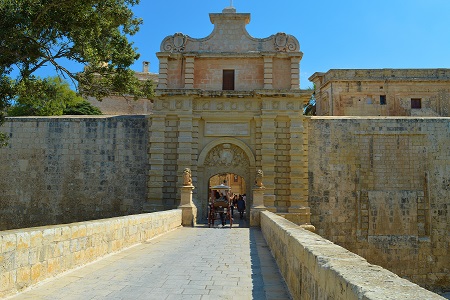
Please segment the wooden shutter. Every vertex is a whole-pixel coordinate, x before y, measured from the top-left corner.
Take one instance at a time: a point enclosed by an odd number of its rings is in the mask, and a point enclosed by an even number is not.
[[[223,70],[223,90],[234,90],[235,82],[235,70]]]
[[[421,109],[421,99],[419,98],[415,98],[411,99],[411,109]]]

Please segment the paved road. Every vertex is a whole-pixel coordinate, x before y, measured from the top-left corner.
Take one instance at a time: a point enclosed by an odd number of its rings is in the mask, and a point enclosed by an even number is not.
[[[136,246],[105,258],[41,284],[11,298],[13,299],[150,299],[291,299],[291,298],[274,260],[261,233],[260,229],[239,227],[238,223],[232,228],[227,227],[208,228],[204,227],[188,228],[180,228]]]

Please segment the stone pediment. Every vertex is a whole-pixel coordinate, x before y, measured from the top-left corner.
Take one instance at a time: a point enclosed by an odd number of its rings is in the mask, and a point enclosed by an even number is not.
[[[266,38],[254,38],[247,32],[246,27],[250,20],[250,14],[244,13],[235,13],[234,10],[226,9],[221,13],[214,13],[210,14],[210,19],[214,26],[213,32],[208,37],[197,39],[181,33],[175,33],[174,35],[168,36],[161,42],[160,52],[179,53],[237,53],[241,54],[250,53],[257,53],[300,52],[300,45],[298,41],[294,36],[284,33],[278,33]]]

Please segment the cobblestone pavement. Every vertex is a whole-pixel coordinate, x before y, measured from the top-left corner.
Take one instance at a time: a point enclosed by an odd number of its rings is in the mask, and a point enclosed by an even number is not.
[[[118,253],[46,281],[9,299],[139,299],[285,299],[291,299],[290,295],[264,239],[260,229],[239,227],[243,222],[235,224],[230,230],[229,226],[210,228],[200,226],[193,228],[180,228]]]

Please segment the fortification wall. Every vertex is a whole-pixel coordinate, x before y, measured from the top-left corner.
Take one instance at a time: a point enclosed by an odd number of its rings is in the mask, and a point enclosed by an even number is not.
[[[149,119],[143,116],[109,117],[40,117],[10,118],[0,129],[10,136],[8,147],[0,148],[0,230],[74,222],[140,213],[147,197],[148,143]]]
[[[316,228],[318,234],[365,258],[371,263],[380,265],[403,277],[428,288],[450,288],[449,271],[450,261],[449,250],[450,238],[448,234],[450,227],[448,207],[450,203],[450,118],[401,118],[313,117],[309,124],[309,203],[311,210],[311,222]]]
[[[108,254],[116,252],[177,228],[181,226],[182,210],[172,210],[168,211],[76,223],[64,225],[57,225],[6,231],[0,231],[0,298],[20,291],[45,279],[96,260]]]
[[[349,300],[364,299],[368,300],[401,299],[445,299],[440,296],[424,289],[408,281],[381,267],[369,263],[361,257],[325,239],[314,233],[305,230],[285,219],[270,212],[261,212],[261,229],[282,274],[294,299],[320,299]]]

